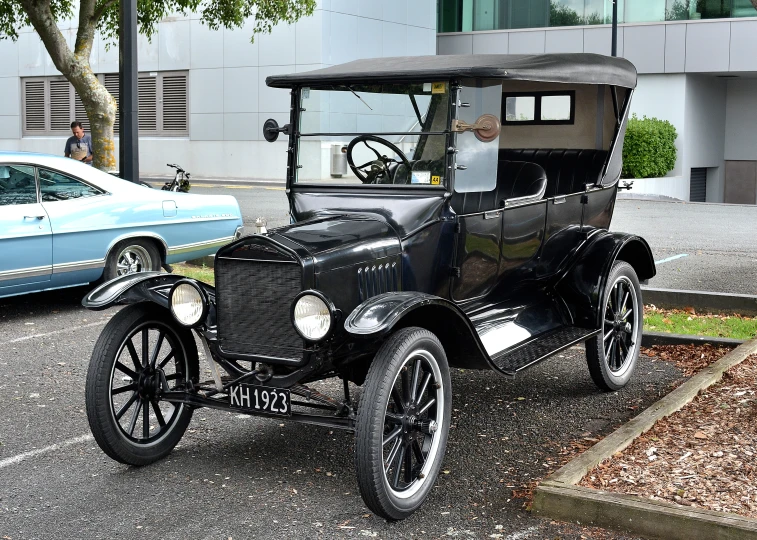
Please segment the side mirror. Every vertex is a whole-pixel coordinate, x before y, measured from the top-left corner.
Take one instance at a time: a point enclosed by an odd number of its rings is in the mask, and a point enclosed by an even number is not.
[[[265,121],[263,128],[263,135],[266,141],[270,142],[274,142],[278,139],[279,133],[290,134],[290,123],[280,128],[276,120],[271,118]]]

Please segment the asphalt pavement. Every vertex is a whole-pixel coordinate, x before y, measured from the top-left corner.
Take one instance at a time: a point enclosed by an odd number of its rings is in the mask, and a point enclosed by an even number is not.
[[[0,519],[0,538],[20,539],[177,538],[413,538],[621,538],[617,535],[532,517],[523,507],[524,499],[513,496],[556,466],[574,442],[592,443],[654,402],[681,377],[672,365],[643,358],[631,384],[619,393],[600,393],[591,382],[581,348],[572,349],[510,380],[487,372],[455,370],[452,375],[454,419],[442,474],[425,505],[406,521],[390,524],[369,513],[357,491],[352,458],[354,436],[347,432],[203,409],[196,410],[187,434],[172,454],[154,465],[138,468],[118,464],[104,456],[91,437],[85,413],[84,384],[91,350],[104,324],[116,311],[88,312],[78,305],[85,288],[0,299]],[[320,390],[338,395],[334,384],[321,383]]]

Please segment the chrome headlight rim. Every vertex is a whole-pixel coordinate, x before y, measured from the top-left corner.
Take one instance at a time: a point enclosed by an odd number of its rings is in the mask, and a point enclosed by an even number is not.
[[[322,342],[330,338],[334,331],[336,324],[336,309],[334,305],[324,294],[317,290],[309,289],[298,293],[292,302],[290,310],[290,317],[292,325],[300,337],[309,343],[317,343]],[[295,321],[295,309],[298,302],[305,296],[313,296],[319,298],[327,307],[330,318],[328,331],[322,337],[315,339],[305,336],[300,330]]]
[[[201,286],[196,281],[186,278],[176,281],[172,286],[168,295],[168,306],[174,320],[186,328],[194,328],[201,325],[205,322],[209,311],[210,303],[207,294]],[[183,285],[189,285],[197,291],[201,299],[202,309],[200,316],[196,322],[188,324],[178,318],[173,309],[173,297],[175,290]]]

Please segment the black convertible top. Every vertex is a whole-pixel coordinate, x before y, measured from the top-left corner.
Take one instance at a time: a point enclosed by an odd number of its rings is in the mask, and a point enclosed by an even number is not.
[[[307,72],[268,76],[266,80],[267,86],[281,88],[316,84],[429,81],[436,81],[454,78],[481,78],[585,84],[602,84],[632,88],[636,87],[637,73],[633,64],[625,59],[586,53],[567,53],[563,54],[515,55],[494,54],[417,56],[363,59],[322,69]]]

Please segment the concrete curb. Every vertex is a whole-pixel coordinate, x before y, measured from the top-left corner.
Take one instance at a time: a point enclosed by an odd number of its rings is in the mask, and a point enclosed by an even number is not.
[[[699,372],[672,392],[548,477],[536,488],[532,510],[536,515],[589,525],[594,525],[666,540],[690,540],[720,538],[757,538],[757,520],[721,513],[688,508],[627,495],[617,494],[584,488],[575,485],[595,466],[628,446],[632,441],[652,427],[658,420],[675,412],[691,401],[699,392],[720,380],[724,372],[757,351],[757,338],[740,345],[711,366]]]
[[[642,336],[642,346],[647,347],[655,345],[670,345],[709,344],[715,346],[720,346],[734,348],[740,345],[746,341],[736,339],[707,336],[687,335],[659,332],[644,332]]]
[[[737,295],[713,292],[693,291],[642,287],[642,293],[645,304],[654,304],[657,308],[674,309],[682,309],[686,307],[692,307],[698,312],[738,313],[742,315],[757,316],[757,295]]]

